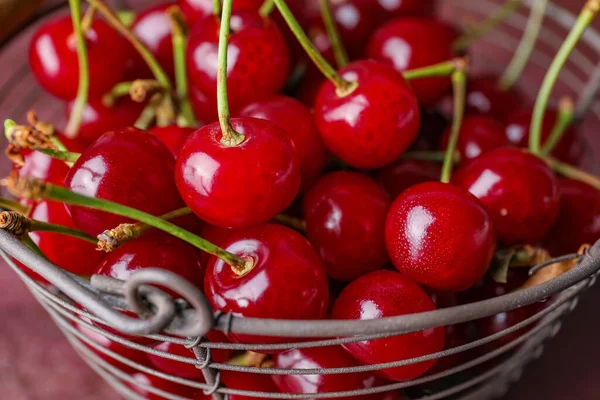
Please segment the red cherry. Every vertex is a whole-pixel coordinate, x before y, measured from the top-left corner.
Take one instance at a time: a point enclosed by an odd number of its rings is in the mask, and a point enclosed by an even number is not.
[[[279,30],[272,20],[260,16],[255,12],[235,12],[231,19],[231,33],[228,44],[228,70],[227,79],[228,83],[229,105],[233,114],[251,101],[275,94],[282,88],[288,76],[290,63],[287,46]],[[218,41],[220,22],[217,18],[207,18],[194,25],[190,33],[186,53],[190,82],[195,92],[191,97],[196,97],[192,103],[198,118],[209,123],[217,119],[217,67]]]
[[[328,291],[325,270],[317,254],[305,238],[295,231],[280,225],[272,224],[264,224],[234,231],[227,240],[221,243],[226,250],[236,255],[254,261],[249,271],[239,272],[219,259],[214,258],[208,266],[205,280],[204,291],[214,309],[244,317],[283,319],[322,319],[327,311]],[[271,337],[258,337],[232,333],[228,335],[231,340],[244,343],[267,343],[284,342],[290,339]]]
[[[202,390],[186,386],[151,375],[144,372],[137,371],[131,375],[137,383],[144,384],[172,395],[179,396],[185,398],[193,398],[203,391]],[[131,382],[124,382],[127,386],[147,400],[163,400],[166,398],[161,395],[153,393]],[[197,383],[204,383],[202,379]]]
[[[544,240],[543,245],[552,255],[557,256],[577,252],[581,244],[594,244],[600,237],[600,194],[597,189],[578,181],[566,179],[559,179],[558,184],[561,197],[560,210],[556,221]]]
[[[298,191],[300,180],[299,165],[291,142],[284,131],[271,122],[253,118],[235,118],[230,121],[234,129],[245,136],[243,142],[236,146],[228,147],[221,144],[222,135],[220,125],[216,123],[206,126],[195,132],[188,140],[182,149],[177,159],[175,176],[178,188],[184,200],[194,213],[204,220],[214,225],[231,228],[252,225],[270,219],[290,205]]]
[[[221,373],[221,379],[227,388],[239,390],[274,393],[279,393],[279,391],[271,378],[268,374],[256,374],[232,371],[222,370]],[[254,400],[259,398],[253,397],[229,394],[227,398],[230,400]],[[213,400],[212,396],[199,392],[194,399],[197,400]]]
[[[176,125],[169,125],[171,126],[159,127],[154,127],[148,130],[162,141],[169,150],[170,150],[174,157],[177,157],[185,142],[196,129],[189,127],[180,127]]]
[[[464,117],[461,127],[457,146],[457,150],[460,154],[462,161],[470,160],[477,157],[482,154],[491,150],[510,145],[504,133],[505,129],[504,125],[496,120],[486,116],[473,114]],[[451,131],[450,127],[445,131],[440,143],[440,149],[444,151],[447,147]]]
[[[225,228],[221,228],[210,224],[205,223],[199,233],[199,236],[211,243],[220,246],[229,236],[234,230]],[[207,266],[210,260],[213,256],[211,254],[201,251],[201,261],[203,266]]]
[[[435,181],[439,181],[441,174],[441,168],[437,165],[425,161],[408,159],[406,160],[400,160],[395,163],[381,169],[377,171],[376,178],[393,200],[401,193],[407,189],[420,183]]]
[[[349,64],[339,72],[344,79],[358,83],[357,88],[348,95],[340,97],[336,92],[336,88],[329,80],[321,88],[316,101],[315,111],[316,121],[326,146],[335,155],[350,166],[361,169],[372,169],[381,167],[397,159],[411,144],[417,136],[420,122],[420,111],[417,101],[408,84],[401,75],[389,67],[375,61],[360,61]]]
[[[421,125],[417,139],[413,143],[410,148],[411,151],[436,151],[438,148],[439,141],[448,125],[448,120],[439,112],[433,109],[422,109],[421,114]]]
[[[190,26],[210,15],[213,14],[213,10],[214,0],[179,0],[178,3],[187,21]],[[264,0],[233,0],[232,6],[234,10],[239,10],[258,11]]]
[[[338,171],[322,177],[307,194],[304,200],[304,215],[306,223],[306,232],[309,240],[319,254],[325,265],[328,275],[336,280],[351,281],[364,274],[384,267],[388,261],[385,245],[384,234],[386,216],[390,205],[389,195],[370,177],[354,172]]]
[[[544,237],[556,219],[560,203],[560,195],[556,177],[544,161],[531,154],[516,148],[500,148],[486,153],[460,168],[453,176],[452,182],[470,192],[480,199],[494,222],[494,226],[499,239],[506,246],[518,244],[535,244]]]
[[[453,34],[453,29],[444,23],[433,19],[419,18],[398,18],[380,27],[372,36],[367,49],[368,57],[385,62],[393,66],[399,72],[428,66],[450,60],[455,56],[452,47],[452,43],[457,35]],[[444,95],[451,85],[450,79],[446,77],[417,79],[410,82],[420,102],[429,105],[434,104]]]
[[[484,276],[494,255],[496,240],[491,219],[479,201],[467,191],[452,185],[436,182],[430,182],[417,185],[405,191],[394,201],[388,214],[386,225],[386,242],[389,255],[396,268],[401,272],[410,276],[418,282],[438,291],[460,292],[474,285]]]
[[[437,4],[437,0],[378,0],[379,6],[384,9],[384,12],[388,15],[392,17],[419,16],[432,16],[435,12]]]
[[[68,15],[51,21],[43,25],[35,34],[30,43],[29,52],[29,62],[34,75],[42,87],[51,94],[63,100],[73,100],[76,96],[78,86],[79,74],[78,60],[76,50],[76,38],[73,34],[72,20]],[[127,58],[128,42],[116,31],[103,20],[95,19],[86,35],[86,41],[89,64],[90,80],[89,99],[97,99],[107,92],[117,83],[123,80],[125,73],[124,63]]]
[[[250,117],[263,119],[273,122],[287,132],[289,137],[293,143],[300,162],[300,169],[302,176],[301,189],[306,190],[313,184],[321,173],[325,165],[325,149],[315,123],[313,115],[308,108],[298,101],[290,97],[284,96],[275,96],[270,98],[253,102],[248,105],[240,111],[239,115],[243,117]]]
[[[154,215],[160,215],[181,207],[181,200],[177,194],[173,177],[174,160],[172,154],[158,139],[148,132],[133,128],[127,128],[105,133],[85,151],[70,170],[65,183],[66,187],[79,194],[108,200],[134,207]],[[78,227],[90,235],[95,236],[122,223],[132,221],[126,218],[84,207],[68,206],[74,221]]]
[[[389,317],[435,310],[435,305],[423,290],[407,276],[390,271],[375,271],[359,278],[346,287],[336,302],[331,316],[335,319],[352,319],[365,320]],[[389,362],[417,357],[441,351],[444,347],[444,328],[436,328],[388,338],[345,344],[344,348],[355,358],[366,364],[371,364]],[[378,373],[386,378],[396,381],[402,381],[416,378],[422,375],[435,364],[436,360],[423,362],[400,367],[381,370]]]

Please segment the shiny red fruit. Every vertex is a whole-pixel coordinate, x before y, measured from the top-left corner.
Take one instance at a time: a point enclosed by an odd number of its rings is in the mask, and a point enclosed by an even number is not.
[[[428,66],[450,60],[455,56],[452,45],[457,35],[453,34],[453,29],[444,23],[433,19],[421,18],[397,18],[379,28],[373,35],[370,40],[367,51],[368,57],[377,60],[390,64],[399,72]],[[420,103],[428,105],[435,104],[444,95],[451,85],[450,77],[436,77],[432,78],[416,79],[410,82]]]
[[[347,319],[367,320],[396,316],[436,310],[435,306],[429,297],[418,285],[405,275],[390,271],[376,271],[359,278],[346,287],[337,300],[332,313],[332,319]],[[388,338],[345,344],[344,348],[355,358],[366,364],[372,364],[389,362],[417,357],[441,351],[444,347],[445,337],[443,328],[435,328]],[[394,368],[380,370],[379,374],[390,380],[401,381],[413,379],[422,375],[435,364],[436,360],[423,362]]]
[[[186,386],[151,375],[141,371],[137,371],[131,375],[135,382],[136,383],[126,382],[126,386],[133,390],[147,400],[164,400],[165,398],[160,392],[166,393],[172,396],[179,396],[185,398],[193,398],[203,391],[202,390]],[[156,391],[155,392],[139,385],[148,386]],[[204,380],[198,380],[198,383],[204,383]]]
[[[463,189],[452,185],[436,182],[429,182],[420,184],[404,191],[393,203],[387,217],[386,228],[386,241],[388,252],[393,263],[398,270],[431,289],[439,291],[459,292],[469,288],[475,284],[483,277],[489,266],[494,254],[496,241],[492,220],[479,200]]]
[[[407,159],[398,161],[377,171],[376,179],[383,187],[393,200],[401,193],[407,189],[420,183],[438,181],[441,175],[441,168],[437,165],[426,161]]]
[[[303,206],[306,225],[306,233],[311,243],[323,261],[328,275],[336,280],[351,281],[364,274],[384,267],[388,261],[384,237],[386,216],[391,203],[389,196],[373,179],[360,173],[340,171],[322,177],[305,196]]]
[[[244,317],[283,319],[322,319],[327,311],[328,295],[327,279],[324,268],[318,256],[307,240],[300,234],[286,227],[274,224],[264,224],[234,231],[222,244],[223,248],[236,255],[251,261],[252,265],[244,271],[238,271],[220,259],[214,258],[207,268],[204,289],[206,296],[214,309]],[[228,335],[231,340],[244,343],[271,343],[287,341],[287,338],[259,337],[232,333]]]
[[[222,134],[220,125],[216,123],[206,126],[195,132],[188,140],[182,149],[176,163],[175,176],[178,188],[184,200],[194,213],[207,222],[222,227],[235,228],[251,225],[268,220],[288,207],[298,192],[300,181],[300,169],[293,145],[284,131],[271,122],[253,118],[235,118],[230,121],[234,129],[246,138],[238,145],[229,147],[221,144]]]
[[[172,154],[157,138],[148,132],[133,128],[128,128],[105,133],[85,151],[69,171],[65,183],[66,188],[82,195],[104,199],[130,206],[154,215],[160,215],[181,207],[182,202],[177,193],[173,176],[174,162]],[[92,236],[96,236],[105,230],[114,228],[120,224],[131,220],[112,214],[78,206],[68,206],[74,221],[79,228]]]
[[[452,179],[453,183],[470,192],[480,199],[493,221],[498,238],[504,245],[509,246],[517,244],[537,244],[552,226],[558,214],[560,203],[560,195],[556,177],[544,161],[535,156],[520,149],[512,148],[500,148],[484,154],[457,170]]]
[[[502,147],[510,146],[510,144],[505,135],[505,126],[493,118],[482,115],[471,114],[464,117],[460,131],[456,150],[460,153],[461,158],[461,162],[475,158],[488,151]],[[448,145],[449,138],[451,133],[451,128],[447,128],[441,140],[440,149],[445,151]]]
[[[437,0],[378,0],[379,6],[385,10],[383,11],[392,17],[419,16],[432,16],[435,12],[437,4]]]
[[[220,247],[221,243],[225,241],[228,237],[234,230],[225,228],[221,228],[210,224],[205,223],[199,232],[199,236],[208,241]],[[201,261],[203,266],[207,266],[210,260],[213,256],[208,253],[201,251]]]
[[[161,142],[170,150],[174,157],[178,156],[181,149],[188,138],[197,129],[188,127],[180,127],[176,125],[168,125],[170,126],[158,127],[154,127],[148,130],[162,141]]]
[[[73,33],[72,21],[68,15],[51,21],[43,25],[35,34],[30,43],[29,52],[29,63],[35,77],[42,87],[51,94],[63,100],[73,100],[76,96],[79,78],[79,66],[76,49],[77,40]],[[125,63],[127,59],[128,43],[120,34],[101,19],[95,19],[86,35],[87,54],[89,63],[90,81],[89,95],[91,99],[97,99],[107,92],[125,76]]]
[[[131,28],[133,32],[147,47],[155,57],[162,68],[170,77],[174,77],[174,66],[173,45],[171,33],[172,27],[168,16],[165,11],[172,6],[172,2],[165,4],[159,4],[144,10],[138,14]]]
[[[214,8],[213,9],[214,0],[179,0],[178,4],[186,19],[189,26],[193,25],[200,20],[208,16],[213,14]],[[233,10],[239,10],[258,11],[258,10],[265,0],[233,0],[232,6]]]
[[[318,131],[311,111],[304,105],[291,97],[283,96],[274,96],[263,100],[259,100],[249,104],[240,111],[239,115],[243,117],[250,117],[268,120],[279,126],[286,132],[293,143],[300,162],[300,169],[302,176],[301,190],[306,190],[313,184],[321,173],[325,165],[325,149]]]
[[[350,64],[340,71],[343,78],[351,82],[357,82],[358,86],[349,94],[342,96],[338,95],[335,86],[329,81],[324,84],[320,90],[316,101],[315,110],[316,122],[326,146],[333,154],[352,167],[360,169],[375,169],[391,163],[407,150],[417,136],[420,123],[420,111],[418,103],[409,85],[398,72],[383,64],[373,61],[359,61]]]
[[[221,379],[225,386],[232,389],[250,391],[272,393],[279,393],[279,391],[271,378],[268,374],[256,374],[223,370],[221,373]],[[252,400],[259,399],[261,398],[231,394],[227,396],[229,400]],[[195,400],[211,400],[214,398],[201,392],[196,395]]]
[[[255,12],[235,12],[231,19],[231,33],[228,44],[228,71],[227,75],[229,102],[232,114],[236,112],[251,101],[276,94],[283,86],[288,76],[290,64],[287,46],[278,28],[272,20],[260,16]],[[218,44],[220,21],[216,18],[206,18],[197,23],[190,32],[186,55],[190,84],[194,92],[192,105],[199,119],[206,122],[217,121],[217,66]]]

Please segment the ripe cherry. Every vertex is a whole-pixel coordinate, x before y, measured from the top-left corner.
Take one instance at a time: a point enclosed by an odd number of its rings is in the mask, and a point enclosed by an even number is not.
[[[491,150],[510,145],[505,135],[505,128],[503,124],[492,118],[482,115],[471,114],[464,117],[461,127],[456,150],[460,153],[461,161],[470,160],[477,157],[482,154]],[[440,149],[445,150],[448,145],[448,141],[452,130],[449,127],[445,132],[440,143]]]
[[[136,383],[128,382],[125,383],[128,387],[140,395],[147,400],[163,400],[166,398],[159,394],[150,391],[136,384],[146,385],[158,390],[172,395],[190,399],[191,398],[195,398],[202,390],[179,384],[144,372],[137,371],[131,375]],[[197,383],[204,383],[202,379]]]
[[[346,287],[337,300],[332,313],[332,319],[352,319],[365,320],[389,317],[435,310],[435,306],[429,297],[418,285],[405,275],[390,271],[375,271],[359,278]],[[388,338],[345,344],[344,347],[353,357],[366,364],[384,363],[421,356],[441,351],[444,347],[444,328],[435,328]],[[388,379],[399,381],[414,379],[422,375],[435,364],[436,360],[424,362],[382,370],[377,373]]]
[[[186,19],[190,27],[197,22],[212,14],[214,10],[213,6],[215,2],[212,0],[179,0],[178,4]],[[233,10],[239,10],[258,11],[264,0],[234,0],[232,4]]]
[[[290,63],[287,46],[278,28],[272,20],[260,16],[255,12],[235,12],[231,19],[231,34],[229,38],[227,78],[230,110],[234,113],[247,104],[257,99],[275,94],[282,88],[288,76]],[[195,25],[190,33],[186,54],[190,83],[192,87],[193,107],[200,120],[211,122],[217,120],[217,66],[218,42],[220,22],[217,18],[205,18]]]
[[[407,189],[420,183],[438,181],[441,174],[441,168],[437,165],[426,161],[406,159],[398,161],[377,171],[376,179],[383,187],[393,200],[401,193]]]
[[[214,225],[231,228],[247,226],[268,220],[289,206],[298,192],[300,181],[300,169],[293,145],[283,130],[271,122],[253,118],[233,118],[231,123],[236,132],[244,135],[244,139],[240,144],[233,146],[225,146],[221,143],[222,131],[218,122],[208,125],[195,132],[188,140],[182,149],[176,163],[175,176],[178,188],[184,200],[194,213],[204,220]]]
[[[436,182],[421,183],[406,190],[394,201],[388,214],[386,225],[386,241],[388,252],[393,263],[398,270],[430,288],[439,291],[459,292],[467,289],[475,284],[483,277],[489,266],[495,251],[496,239],[491,219],[479,200],[465,190],[452,185]]]
[[[329,296],[325,271],[320,259],[309,243],[302,235],[284,226],[273,224],[264,224],[234,231],[221,245],[226,250],[249,261],[243,270],[238,269],[227,264],[220,259],[214,258],[207,268],[204,289],[206,295],[214,309],[244,317],[283,319],[320,319],[325,316]],[[246,343],[273,343],[289,340],[285,338],[261,337],[232,333],[228,335],[232,341]]]
[[[161,142],[170,150],[174,157],[177,157],[185,142],[196,129],[189,127],[180,127],[176,125],[168,125],[170,126],[158,127],[154,127],[148,130],[162,141]]]
[[[400,74],[388,66],[374,61],[360,61],[349,64],[339,72],[345,80],[359,84],[352,92],[341,97],[332,82],[326,82],[320,90],[316,101],[315,110],[316,121],[326,146],[332,153],[350,166],[361,169],[374,169],[389,164],[400,156],[411,144],[417,136],[420,122],[420,110],[416,99],[409,85]]]
[[[279,391],[271,378],[268,374],[256,374],[222,370],[220,375],[222,381],[227,388],[240,390],[261,392],[274,393],[279,393]],[[234,394],[230,394],[227,398],[230,400],[253,400],[258,398]],[[211,400],[214,398],[210,395],[206,395],[200,391],[194,399],[197,400]]]
[[[42,87],[51,94],[63,100],[73,100],[76,96],[78,85],[79,67],[76,49],[77,40],[73,32],[72,20],[68,15],[51,21],[43,25],[35,34],[30,44],[29,51],[29,62],[34,75]],[[127,52],[130,48],[126,40],[103,20],[95,19],[86,33],[86,41],[89,65],[90,78],[89,99],[97,99],[107,92],[125,76],[125,62],[128,56]]]
[[[419,16],[432,16],[435,12],[437,0],[378,0],[378,4],[384,11],[388,15],[392,17]]]
[[[293,98],[285,96],[274,96],[263,100],[259,100],[249,104],[240,111],[239,115],[243,117],[250,117],[264,119],[272,122],[280,127],[286,132],[293,143],[300,162],[300,169],[302,176],[301,189],[306,190],[312,185],[321,173],[325,165],[325,149],[315,123],[313,115],[307,107]]]
[[[69,171],[65,183],[66,187],[77,193],[88,196],[101,198],[137,208],[154,215],[160,215],[178,208],[183,204],[177,193],[173,176],[174,162],[172,154],[157,138],[148,132],[133,128],[128,128],[105,133],[85,151]],[[68,207],[77,226],[88,234],[95,236],[122,223],[131,221],[126,218],[92,209],[75,206]]]
[[[544,237],[555,221],[559,211],[560,197],[557,180],[553,173],[544,161],[531,154],[516,148],[500,148],[486,153],[466,164],[455,173],[452,179],[453,183],[470,192],[480,199],[494,222],[494,227],[500,241],[507,246],[518,244],[535,244]]]
[[[303,205],[307,236],[324,263],[328,275],[336,280],[351,281],[364,274],[384,267],[388,261],[384,238],[385,222],[390,203],[389,195],[370,177],[354,172],[338,171],[322,177],[305,196]]]

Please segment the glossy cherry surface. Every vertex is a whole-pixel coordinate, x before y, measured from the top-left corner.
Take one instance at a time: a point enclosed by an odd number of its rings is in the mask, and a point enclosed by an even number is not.
[[[136,383],[128,382],[125,383],[128,387],[140,395],[147,400],[163,400],[166,398],[158,393],[153,392],[137,384],[148,386],[152,388],[169,394],[186,398],[195,398],[202,390],[178,384],[141,371],[137,371],[131,375]],[[198,383],[203,383],[205,380],[198,380]]]
[[[406,159],[398,161],[377,171],[376,179],[383,187],[393,200],[401,193],[407,189],[420,183],[438,181],[441,175],[441,168],[437,165],[426,161]]]
[[[255,12],[235,12],[231,19],[231,33],[228,44],[228,71],[227,75],[229,102],[232,114],[255,99],[275,94],[282,88],[288,76],[290,65],[287,45],[275,23],[270,19],[261,17]],[[190,32],[186,55],[190,84],[195,90],[193,105],[199,120],[210,122],[217,120],[217,68],[218,42],[220,22],[217,18],[205,18],[195,25]]]
[[[73,100],[76,96],[79,78],[79,67],[76,49],[77,40],[73,33],[72,21],[69,15],[48,21],[35,34],[30,43],[29,52],[29,63],[35,77],[42,87],[51,94],[63,100]],[[86,34],[86,41],[89,64],[90,80],[89,99],[97,99],[110,90],[114,85],[122,80],[125,74],[124,64],[127,59],[128,43],[121,35],[104,21],[96,18]]]
[[[284,96],[274,96],[263,100],[259,100],[249,104],[240,111],[239,115],[243,117],[250,117],[268,120],[279,126],[286,132],[293,143],[300,162],[300,169],[302,176],[301,189],[306,190],[312,185],[321,173],[325,165],[325,149],[311,112],[305,105],[290,97]]]
[[[252,118],[235,118],[230,121],[234,129],[246,138],[238,145],[229,147],[221,144],[222,133],[218,122],[208,125],[195,132],[184,145],[177,160],[175,171],[177,186],[184,200],[194,213],[204,220],[214,225],[231,228],[251,225],[268,220],[289,206],[298,192],[300,184],[300,172],[298,160],[293,145],[285,131],[268,121]]]
[[[556,178],[545,162],[531,154],[516,148],[500,148],[484,154],[457,170],[452,179],[453,183],[470,192],[480,199],[494,222],[494,226],[499,240],[506,246],[518,244],[535,244],[544,237],[555,221],[558,214],[560,203],[560,195]]]
[[[396,159],[412,144],[418,133],[420,122],[420,111],[418,103],[409,85],[397,71],[381,63],[373,61],[359,61],[350,64],[340,71],[340,75],[346,80],[359,83],[357,87],[349,94],[340,97],[336,92],[336,87],[329,81],[322,86],[316,99],[315,112],[316,121],[326,146],[332,153],[350,166],[360,169],[375,169],[388,164]]]
[[[481,203],[469,192],[453,185],[436,182],[427,182],[409,188],[395,199],[388,214],[386,225],[386,245],[392,262],[399,271],[408,275],[418,282],[434,290],[454,292],[459,292],[467,289],[475,284],[483,277],[489,266],[495,251],[496,239],[491,219]]]
[[[450,60],[454,57],[452,43],[456,37],[452,28],[440,21],[426,18],[397,18],[382,26],[374,33],[369,42],[367,50],[367,57],[390,64],[399,72],[428,66]],[[436,77],[432,78],[416,79],[410,82],[420,103],[428,105],[435,104],[444,95],[451,85],[450,77]]]
[[[332,319],[344,319],[367,320],[435,310],[435,306],[427,294],[413,281],[407,276],[391,271],[375,271],[359,278],[346,287],[337,300],[332,313]],[[345,344],[344,348],[355,358],[366,364],[384,363],[421,356],[441,351],[444,347],[445,337],[443,328],[435,328],[388,338]],[[422,375],[435,364],[436,360],[423,362],[379,371],[378,373],[386,378],[396,381],[402,381],[416,378]]]
[[[85,151],[69,171],[65,183],[67,188],[79,194],[109,200],[136,208],[154,215],[160,215],[181,207],[182,202],[177,193],[173,176],[174,160],[168,149],[154,136],[148,132],[132,128],[127,128],[106,133]],[[95,236],[124,222],[132,222],[128,219],[104,212],[77,206],[68,206],[76,226],[89,234]]]
[[[154,127],[148,130],[162,141],[161,142],[170,150],[174,157],[177,157],[185,142],[196,129],[189,127],[180,127],[176,125],[168,125],[170,126],[158,127]]]
[[[388,261],[384,237],[386,216],[391,203],[389,196],[372,178],[359,173],[342,171],[337,171],[322,177],[311,189],[304,198],[304,217],[306,224],[306,233],[311,243],[323,261],[328,275],[337,280],[350,281],[364,274],[384,267]]]
[[[460,154],[462,162],[475,158],[482,154],[491,150],[510,145],[505,135],[505,126],[493,118],[482,115],[473,114],[465,116],[461,125],[457,146],[457,150]],[[451,132],[449,127],[445,132],[441,140],[440,147],[441,150],[446,150]]]
[[[320,319],[325,316],[329,296],[325,270],[317,254],[304,237],[295,231],[283,226],[274,224],[263,224],[248,228],[236,230],[221,244],[227,251],[252,261],[253,265],[247,271],[239,272],[219,259],[213,258],[207,269],[204,288],[205,294],[214,309],[244,317],[284,319]],[[262,338],[232,333],[228,335],[231,340],[244,343],[269,343],[289,340],[285,338],[266,337]]]
[[[271,378],[268,374],[254,374],[232,371],[225,371],[221,371],[221,379],[228,388],[240,390],[271,393],[279,393],[279,391]],[[251,397],[234,394],[236,395],[228,394],[228,400],[250,400],[259,399],[256,397]],[[213,400],[212,396],[203,394],[201,391],[194,399],[197,400]]]
[[[178,4],[188,23],[191,26],[205,17],[213,14],[213,10],[214,0],[179,0]],[[263,3],[263,0],[233,0],[232,6],[233,10],[242,10],[257,11]]]

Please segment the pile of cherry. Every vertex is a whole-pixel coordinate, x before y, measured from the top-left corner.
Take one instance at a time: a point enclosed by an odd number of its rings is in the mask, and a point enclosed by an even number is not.
[[[332,0],[333,19],[351,61],[327,80],[308,58],[276,8],[267,16],[258,12],[263,0],[233,0],[225,99],[217,88],[220,18],[213,14],[213,0],[181,0],[178,4],[189,29],[185,52],[186,88],[197,126],[183,118],[175,95],[175,118],[157,118],[147,123],[147,129],[133,128],[152,100],[138,101],[114,94],[118,83],[152,79],[156,75],[133,45],[102,15],[93,16],[85,32],[89,70],[88,97],[76,135],[57,135],[70,153],[81,152],[72,166],[33,149],[22,149],[23,165],[14,169],[19,178],[33,177],[84,196],[112,201],[158,216],[189,206],[171,222],[219,247],[206,252],[179,238],[152,228],[106,254],[82,239],[50,231],[31,231],[29,236],[51,262],[82,277],[99,274],[125,280],[142,268],[162,268],[177,273],[202,289],[214,309],[244,317],[284,319],[371,319],[423,312],[493,297],[519,289],[528,278],[526,269],[510,269],[507,283],[495,282],[488,273],[498,252],[530,246],[543,248],[555,256],[577,251],[581,244],[595,242],[600,236],[600,198],[598,189],[582,182],[557,176],[545,159],[526,151],[533,109],[514,88],[499,89],[496,75],[468,76],[465,115],[460,128],[454,174],[441,183],[441,163],[432,160],[446,151],[451,133],[452,80],[449,76],[431,76],[408,81],[401,73],[461,58],[466,52],[455,50],[460,31],[433,16],[434,1]],[[332,368],[389,362],[433,353],[499,332],[531,316],[541,306],[531,306],[467,324],[334,347],[292,350],[268,355],[266,364],[281,368]],[[458,364],[471,354],[461,355],[374,372],[319,376],[221,374],[224,383],[234,388],[287,393],[331,392],[368,388],[390,381],[405,381]],[[36,33],[30,45],[30,66],[43,89],[64,102],[67,115],[72,112],[80,88],[78,52],[70,16],[47,21]],[[20,200],[29,219],[78,229],[92,238],[135,220],[76,203],[66,205],[52,197]],[[146,45],[172,84],[180,78],[173,55],[172,24],[166,11],[173,4],[160,4],[137,14],[130,30]],[[328,64],[341,63],[334,51],[317,0],[289,1],[292,12]],[[185,364],[134,351],[78,325],[78,329],[99,344],[140,363],[180,377],[202,380],[202,371]],[[575,125],[567,128],[551,156],[575,166],[581,155],[582,141]],[[201,398],[205,395],[107,359],[146,384],[182,396]],[[208,339],[246,343],[283,343],[290,339],[230,334],[226,337],[212,331]],[[137,338],[130,339],[163,351],[193,357],[183,346]],[[552,132],[559,111],[550,109],[545,114],[542,139]],[[154,87],[147,98],[165,99],[173,88]],[[519,331],[491,344],[494,349],[523,334]],[[234,354],[217,350],[212,359],[224,363]],[[148,398],[163,398],[138,388]]]

